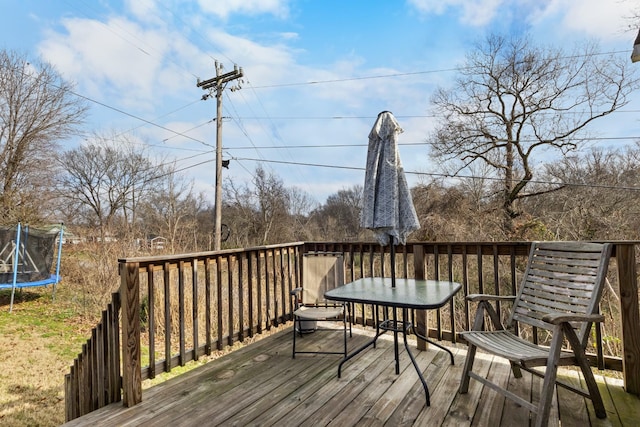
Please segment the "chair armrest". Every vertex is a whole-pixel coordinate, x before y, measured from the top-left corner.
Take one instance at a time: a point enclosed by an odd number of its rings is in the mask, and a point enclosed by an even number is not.
[[[490,301],[514,301],[516,297],[514,296],[504,296],[485,294],[470,294],[466,297],[469,302]]]
[[[542,317],[542,320],[548,323],[556,325],[567,322],[603,322],[605,317],[601,314],[578,314],[554,313],[552,314],[547,314]]]
[[[300,307],[302,302],[301,299],[301,294],[304,288],[300,287],[296,287],[298,288],[295,288],[290,291],[290,295],[293,299],[294,306],[294,310],[296,310]]]

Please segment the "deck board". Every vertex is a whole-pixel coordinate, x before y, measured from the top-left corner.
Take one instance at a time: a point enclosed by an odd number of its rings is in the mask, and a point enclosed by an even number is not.
[[[423,388],[403,347],[400,351],[400,375],[395,374],[392,340],[390,336],[382,336],[376,348],[369,348],[343,366],[342,378],[337,378],[337,366],[341,356],[329,355],[297,355],[296,359],[291,359],[291,328],[242,347],[231,353],[143,391],[143,402],[131,408],[124,408],[121,403],[113,404],[66,424],[70,426],[87,425],[116,426],[196,425],[279,426],[357,426],[507,426],[528,424],[529,413],[476,381],[471,380],[469,392],[463,396],[456,393],[467,348],[460,345],[449,345],[455,356],[455,365],[450,365],[448,354],[433,346],[427,351],[414,351],[418,364],[422,369],[431,393],[431,407],[426,407]],[[559,418],[563,426],[634,426],[640,418],[640,399],[623,391],[621,381],[596,375],[609,418],[602,420],[595,419],[590,401],[560,388],[554,413],[554,425]],[[474,369],[522,393],[537,395],[535,388],[541,382],[524,371],[525,380],[512,379],[508,363],[501,359],[478,353]],[[317,348],[331,346],[339,338],[326,333],[302,337],[301,344]],[[349,341],[349,348],[353,349],[370,339],[372,331],[355,328],[353,337]],[[580,380],[577,372],[569,370],[562,374],[566,379],[577,384]]]

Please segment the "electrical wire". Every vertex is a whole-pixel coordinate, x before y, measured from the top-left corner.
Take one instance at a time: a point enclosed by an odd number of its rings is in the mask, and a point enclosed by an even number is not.
[[[571,183],[551,181],[535,180],[530,180],[529,183],[535,184],[552,185],[560,187],[583,187],[622,190],[635,191],[640,191],[640,187],[618,186],[601,184],[583,183]],[[403,170],[405,174],[434,177],[439,178],[472,179],[487,180],[504,182],[504,178],[480,176],[468,175],[457,175],[441,173],[434,173]],[[343,166],[312,163],[295,162],[295,164],[304,166],[357,171],[365,171],[365,167]],[[282,164],[290,164],[291,162],[276,160],[270,160],[246,158],[232,158],[236,160],[264,162]],[[520,182],[516,179],[513,179],[512,182]]]

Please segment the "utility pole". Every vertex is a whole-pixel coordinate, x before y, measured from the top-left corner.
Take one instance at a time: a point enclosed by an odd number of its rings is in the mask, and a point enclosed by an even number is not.
[[[202,99],[205,100],[215,91],[217,116],[216,117],[216,168],[215,191],[215,219],[214,242],[214,250],[218,252],[221,248],[221,217],[222,195],[222,97],[225,85],[229,82],[243,77],[243,70],[234,64],[234,70],[224,74],[220,74],[224,67],[215,60],[215,66],[216,76],[203,82],[198,79],[197,86],[209,91],[209,94],[205,94]],[[237,86],[231,89],[233,91],[241,87]]]

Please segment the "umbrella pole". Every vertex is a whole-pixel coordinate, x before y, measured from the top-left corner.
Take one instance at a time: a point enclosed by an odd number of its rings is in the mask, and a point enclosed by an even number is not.
[[[391,262],[390,266],[391,268],[391,272],[392,286],[394,289],[396,284],[395,267],[395,245],[392,237],[391,242],[391,250],[390,254]]]

